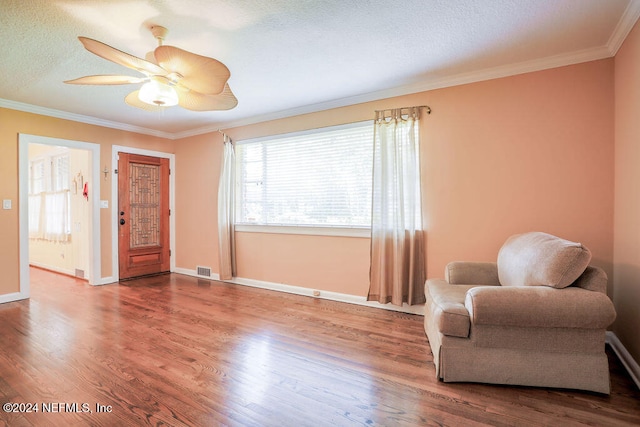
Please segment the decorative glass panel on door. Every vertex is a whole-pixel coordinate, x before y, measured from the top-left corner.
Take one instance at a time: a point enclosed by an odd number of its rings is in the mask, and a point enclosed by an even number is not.
[[[130,186],[130,248],[136,248],[160,245],[160,217],[161,213],[160,196],[160,166],[135,163],[130,163],[130,174],[129,178]]]

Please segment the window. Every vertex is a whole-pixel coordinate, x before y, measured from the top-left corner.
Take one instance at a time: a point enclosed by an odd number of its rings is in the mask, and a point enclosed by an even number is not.
[[[70,240],[71,227],[69,154],[42,157],[31,161],[30,166],[29,187],[30,191],[29,198],[29,234],[31,238],[43,239],[53,241],[65,242]]]
[[[245,141],[237,143],[236,152],[237,189],[236,194],[236,225],[251,225],[342,228],[370,228],[371,218],[371,193],[373,150],[373,125],[370,121]]]

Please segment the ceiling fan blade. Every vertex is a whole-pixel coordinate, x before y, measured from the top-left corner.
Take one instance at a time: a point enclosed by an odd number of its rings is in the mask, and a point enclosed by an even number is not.
[[[78,38],[87,50],[103,58],[118,64],[141,72],[148,75],[167,75],[166,71],[157,65],[119,50],[96,40],[80,36]]]
[[[166,46],[162,45],[155,49],[154,53],[157,63],[169,73],[173,72],[182,75],[178,82],[187,88],[205,95],[216,95],[221,94],[225,89],[225,85],[230,76],[228,68],[222,63],[214,59],[189,52],[173,46]]]
[[[238,100],[232,92],[228,84],[225,84],[222,92],[216,95],[207,95],[191,90],[189,90],[179,85],[176,87],[180,106],[186,109],[194,111],[204,111],[227,110],[234,108],[238,104]]]
[[[148,111],[155,112],[162,111],[167,107],[164,107],[148,104],[144,102],[139,99],[139,89],[130,93],[125,97],[125,101],[128,105]]]
[[[82,77],[75,79],[63,82],[69,84],[94,85],[109,85],[132,84],[141,83],[148,79],[144,78],[134,77],[129,76],[119,75],[95,75]]]

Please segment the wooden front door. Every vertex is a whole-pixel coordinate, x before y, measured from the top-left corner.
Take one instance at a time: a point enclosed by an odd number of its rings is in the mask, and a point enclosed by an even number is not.
[[[170,271],[169,204],[169,159],[159,158],[118,152],[118,185],[119,191],[118,200],[119,214],[118,218],[119,236],[119,279],[126,279],[146,275],[162,273]]]

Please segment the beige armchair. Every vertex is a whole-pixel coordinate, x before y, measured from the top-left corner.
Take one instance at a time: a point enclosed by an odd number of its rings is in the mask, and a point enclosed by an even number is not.
[[[500,250],[496,263],[470,262],[452,262],[445,268],[445,279],[431,279],[426,282],[425,329],[432,350],[437,377],[446,382],[475,382],[580,389],[608,394],[610,390],[608,360],[604,349],[606,328],[614,321],[616,314],[612,303],[606,294],[607,277],[603,270],[589,265],[591,254],[584,246],[545,233],[533,232],[510,237]]]

